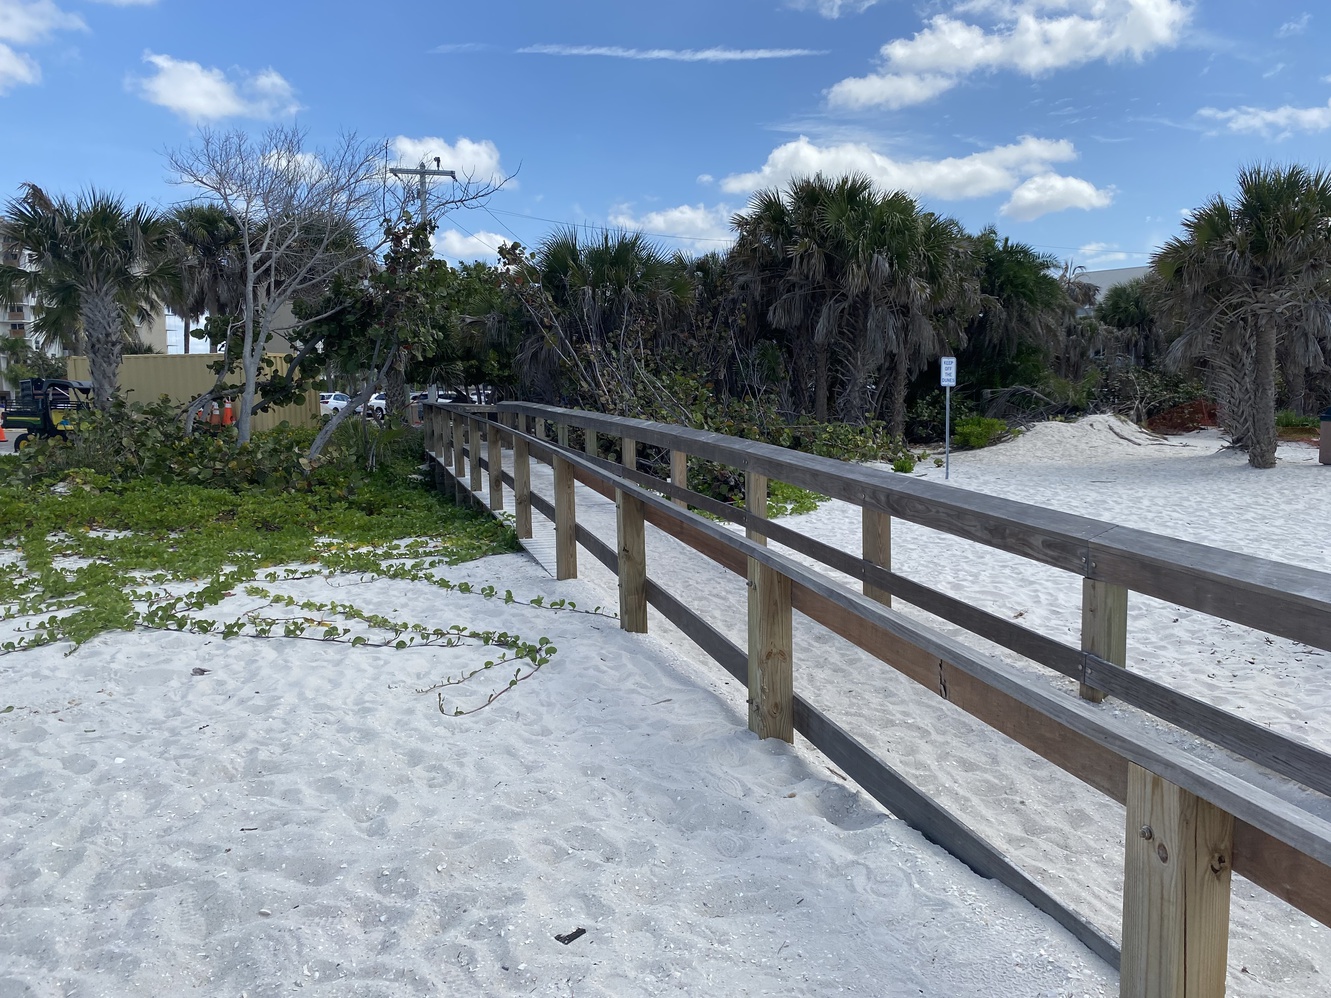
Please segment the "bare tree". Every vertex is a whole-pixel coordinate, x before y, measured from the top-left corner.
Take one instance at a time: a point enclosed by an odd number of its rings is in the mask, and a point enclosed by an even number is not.
[[[306,151],[304,131],[296,126],[277,126],[256,140],[242,131],[218,132],[202,129],[199,144],[170,154],[169,163],[179,182],[201,191],[200,200],[214,202],[233,220],[237,230],[238,266],[242,273],[242,312],[240,319],[240,362],[244,385],[237,420],[240,444],[250,439],[259,374],[280,313],[299,298],[316,296],[333,277],[363,267],[375,251],[364,239],[382,216],[380,148],[348,134],[328,150]],[[311,320],[283,322],[293,330]]]

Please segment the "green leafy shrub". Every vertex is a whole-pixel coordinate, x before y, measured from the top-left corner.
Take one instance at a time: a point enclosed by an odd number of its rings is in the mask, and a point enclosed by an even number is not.
[[[1004,439],[1009,433],[1008,424],[1002,420],[976,416],[972,416],[959,421],[954,428],[953,441],[954,446],[976,449],[985,447]]]
[[[909,473],[913,472],[915,465],[915,460],[913,456],[908,454],[898,458],[892,462],[892,468],[894,472],[903,473]]]
[[[1320,426],[1320,418],[1316,415],[1306,416],[1300,415],[1292,410],[1281,410],[1276,413],[1276,426],[1282,428],[1310,428],[1315,429]]]

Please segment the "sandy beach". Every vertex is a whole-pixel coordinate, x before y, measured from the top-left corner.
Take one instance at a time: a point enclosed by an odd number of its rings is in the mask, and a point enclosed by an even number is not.
[[[759,742],[745,729],[745,692],[653,612],[649,636],[623,634],[612,617],[523,606],[534,595],[614,608],[614,579],[584,554],[580,580],[555,583],[542,563],[550,533],[538,516],[534,555],[501,555],[447,570],[448,579],[513,589],[515,604],[398,580],[312,579],[280,584],[295,598],[354,600],[363,609],[431,624],[503,629],[559,646],[553,663],[472,715],[512,674],[486,672],[438,700],[417,690],[479,667],[486,648],[386,650],[282,638],[254,640],[142,631],[0,657],[0,735],[0,995],[338,995],[1116,995],[1117,975],[1027,902],[974,873],[885,812],[806,745]],[[795,687],[1111,935],[1118,936],[1123,810],[798,616]],[[1102,418],[1048,425],[987,451],[953,455],[951,484],[1331,571],[1331,537],[1319,518],[1331,475],[1307,445],[1284,446],[1277,469],[1254,472],[1209,433],[1162,441]],[[1130,604],[1129,666],[1331,750],[1331,655],[1135,596]],[[894,527],[895,570],[1066,640],[1079,629],[1079,580],[901,522]],[[1331,932],[1236,878],[1228,993],[1309,997],[1326,994]],[[743,582],[649,530],[647,570],[734,638],[744,633]],[[834,502],[786,524],[852,551],[859,547],[859,510]],[[579,521],[614,541],[614,506],[579,487]],[[216,614],[234,616],[263,601],[237,593]],[[534,486],[548,495],[548,468],[533,466]],[[0,621],[5,636],[24,621]]]

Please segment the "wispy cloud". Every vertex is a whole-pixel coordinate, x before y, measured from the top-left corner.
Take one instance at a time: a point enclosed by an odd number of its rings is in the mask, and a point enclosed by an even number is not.
[[[1280,38],[1285,38],[1303,34],[1306,30],[1311,19],[1311,14],[1306,12],[1299,17],[1290,21],[1283,23],[1277,31],[1276,36]]]
[[[1228,131],[1239,133],[1255,133],[1279,139],[1285,138],[1296,132],[1320,132],[1331,128],[1331,100],[1327,105],[1302,108],[1286,105],[1275,108],[1260,108],[1248,106],[1226,109],[1208,107],[1200,109],[1197,113],[1199,117],[1223,124]]]
[[[875,5],[880,0],[787,0],[787,6],[799,10],[814,10],[822,16],[829,19],[839,18],[843,13],[850,14],[858,14]]]
[[[429,50],[431,54],[464,54],[491,51],[496,47],[483,43],[467,42],[465,43],[449,43],[439,45]]]
[[[823,55],[827,54],[826,50],[790,49],[737,49],[716,47],[704,49],[642,49],[613,46],[583,46],[540,44],[518,48],[517,53],[562,56],[587,56],[639,60],[657,60],[722,63],[792,58]]]

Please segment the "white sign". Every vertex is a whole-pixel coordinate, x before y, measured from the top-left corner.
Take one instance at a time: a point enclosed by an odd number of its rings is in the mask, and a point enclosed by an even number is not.
[[[940,357],[940,387],[955,387],[957,383],[957,364],[956,357]]]

